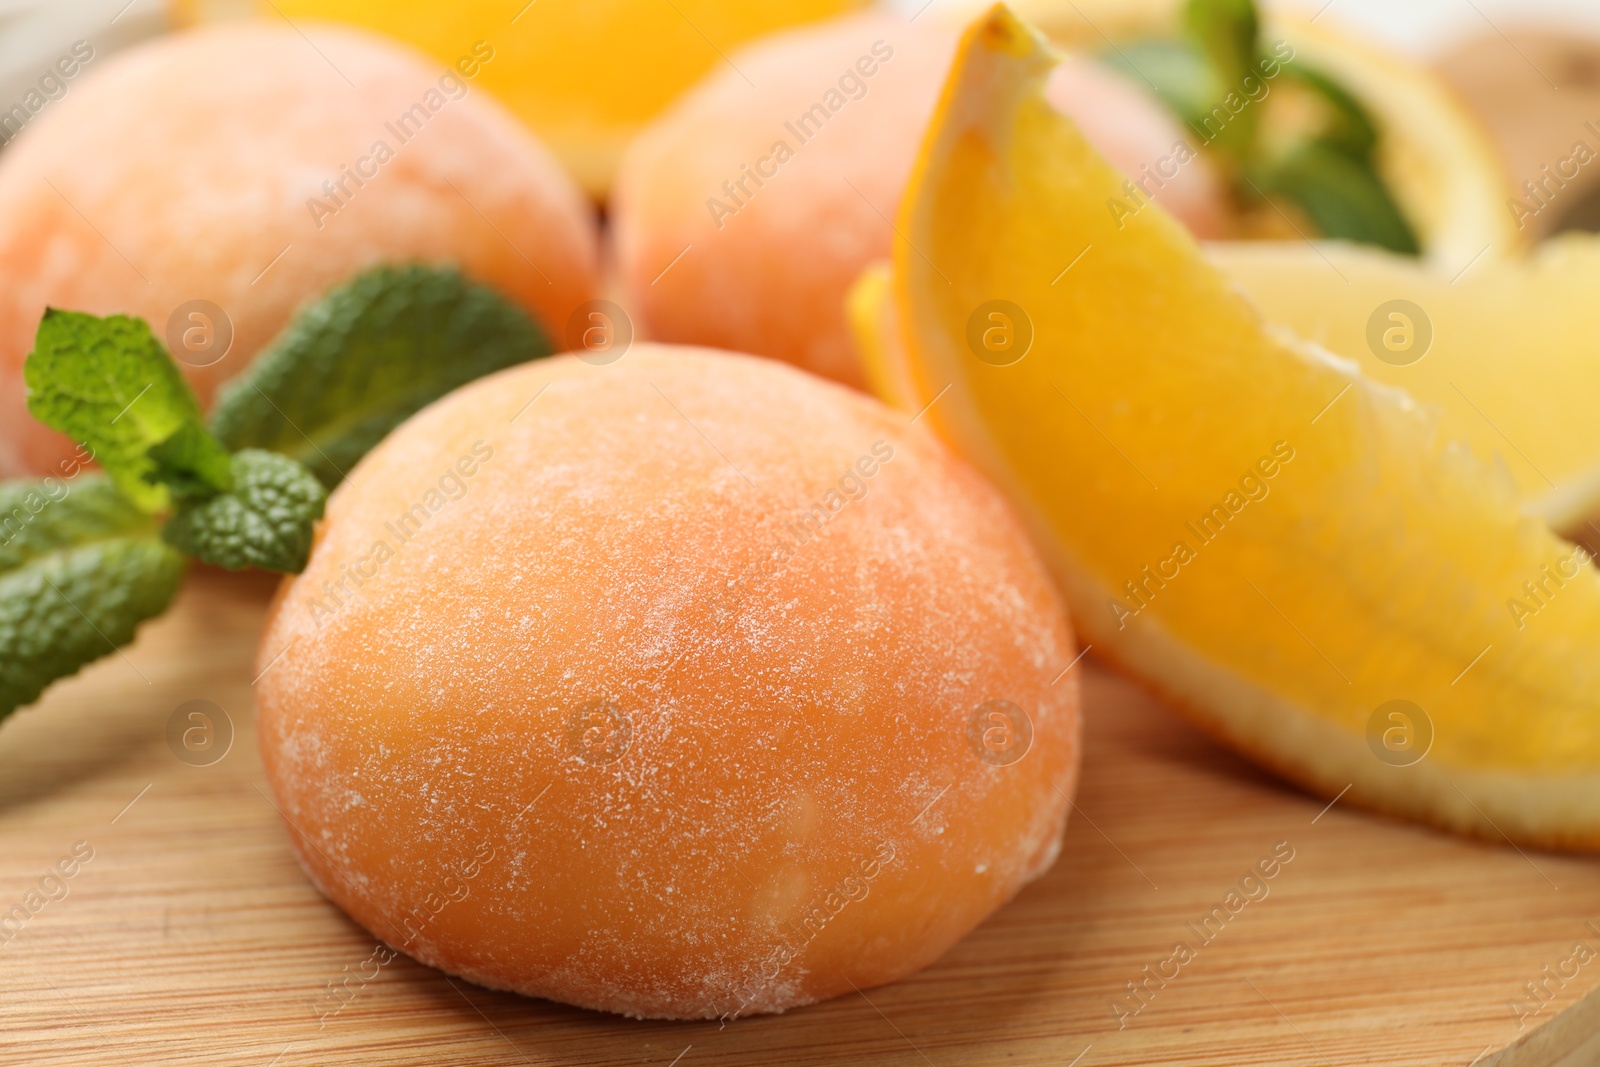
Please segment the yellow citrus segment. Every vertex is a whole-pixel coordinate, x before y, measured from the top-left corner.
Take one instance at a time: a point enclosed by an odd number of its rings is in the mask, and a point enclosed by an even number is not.
[[[892,273],[890,263],[879,261],[866,269],[846,297],[846,314],[868,384],[872,392],[891,405],[914,412],[916,392],[893,328]]]
[[[1457,278],[1379,251],[1343,245],[1244,243],[1209,246],[1209,258],[1246,291],[1268,319],[1359,364],[1366,376],[1406,389],[1415,398],[1440,408],[1443,433],[1469,443],[1482,458],[1505,464],[1525,499],[1525,510],[1545,518],[1556,530],[1574,534],[1600,514],[1600,420],[1594,411],[1600,394],[1600,361],[1595,358],[1595,338],[1600,335],[1600,238],[1574,234],[1546,244],[1529,260],[1485,261]]]
[[[1032,525],[1057,570],[1081,629],[1098,652],[1121,663],[1228,741],[1314,790],[1457,829],[1570,846],[1600,846],[1600,574],[1540,521],[1520,514],[1508,483],[1442,435],[1433,415],[1403,394],[1267,325],[1176,223],[1154,206],[1117,224],[1105,207],[1122,182],[1038,91],[1051,60],[1042,41],[1001,6],[969,28],[900,208],[893,268],[894,324],[916,398],[940,433],[993,475]]]
[[[328,19],[360,25],[408,42],[449,65],[472,55],[475,43],[493,50],[491,61],[469,64],[482,72],[475,77],[529,124],[592,194],[603,195],[628,140],[671,100],[701,78],[742,42],[785,27],[825,18],[862,6],[861,0],[542,0],[525,5],[507,0],[257,0],[257,12],[267,17]]]

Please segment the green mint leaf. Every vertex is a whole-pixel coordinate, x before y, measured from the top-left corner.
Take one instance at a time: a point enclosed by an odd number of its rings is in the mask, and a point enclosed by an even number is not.
[[[1185,123],[1197,131],[1205,131],[1204,123],[1223,93],[1207,57],[1189,42],[1163,39],[1146,39],[1122,45],[1115,50],[1099,55],[1101,61],[1141,84],[1150,86],[1164,105]]]
[[[98,540],[134,534],[155,535],[155,521],[139,509],[102,474],[85,474],[69,479],[52,477],[0,482],[0,574],[20,568],[33,559],[57,551]]]
[[[1183,12],[1183,23],[1187,35],[1204,54],[1217,85],[1217,91],[1204,110],[1209,114],[1231,94],[1248,99],[1246,78],[1257,77],[1255,65],[1258,54],[1259,21],[1254,0],[1188,0]],[[1242,163],[1248,160],[1252,152],[1261,109],[1251,104],[1234,114],[1229,109],[1230,120],[1216,139],[1216,146]]]
[[[311,548],[314,521],[322,516],[328,492],[311,471],[287,456],[249,448],[232,456],[232,490],[201,501],[182,503],[162,533],[168,544],[197,559],[235,571],[249,566],[295,574],[304,568]]]
[[[152,478],[170,489],[174,498],[183,502],[204,499],[232,489],[232,456],[199,421],[186,422],[172,437],[154,447],[149,454],[155,465]]]
[[[1402,254],[1419,255],[1420,241],[1380,174],[1376,160],[1380,133],[1367,108],[1334,77],[1305,63],[1280,64],[1282,92],[1251,96],[1255,81],[1261,81],[1260,22],[1255,0],[1187,0],[1182,11],[1182,39],[1151,39],[1126,43],[1101,59],[1152,86],[1163,103],[1195,132],[1229,171],[1236,198],[1246,204],[1266,196],[1295,204],[1324,236],[1376,246]],[[1244,98],[1233,107],[1226,106],[1230,93]]]
[[[532,318],[488,288],[466,281],[455,269],[410,265],[378,267],[341,285],[305,307],[261,355],[222,391],[210,425],[228,448],[263,448],[289,455],[311,469],[324,484],[332,488],[359,459],[397,425],[435,399],[478,377],[552,353],[550,342]]]
[[[1183,11],[1183,25],[1188,36],[1202,49],[1223,86],[1241,93],[1244,76],[1252,74],[1258,50],[1259,20],[1254,0],[1188,0]]]
[[[102,318],[86,313],[48,309],[41,320],[34,345],[23,366],[29,410],[38,420],[88,446],[120,490],[144,510],[154,512],[166,507],[171,496],[165,481],[176,480],[188,490],[209,485],[219,469],[220,445],[197,438],[185,426],[201,429],[199,405],[168,353],[143,320],[120,315]],[[181,432],[185,438],[160,459],[151,452]]]
[[[1330,146],[1338,148],[1357,161],[1370,163],[1376,151],[1379,133],[1366,108],[1331,76],[1320,70],[1298,62],[1282,69],[1289,79],[1305,89],[1321,106],[1323,116],[1320,130],[1309,131]]]
[[[69,675],[131,640],[139,623],[164,611],[177,591],[185,566],[181,556],[157,539],[154,521],[103,476],[84,474],[73,480],[48,479],[0,484],[0,718],[35,700],[52,681]]]
[[[1418,239],[1370,161],[1353,160],[1340,146],[1315,139],[1301,143],[1274,166],[1260,168],[1256,182],[1265,193],[1280,195],[1299,206],[1325,237],[1367,244],[1405,255],[1421,254]]]

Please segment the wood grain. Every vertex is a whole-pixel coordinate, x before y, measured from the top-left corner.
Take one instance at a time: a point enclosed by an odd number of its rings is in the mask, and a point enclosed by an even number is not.
[[[367,961],[375,942],[317,894],[298,870],[265,789],[254,741],[249,666],[270,585],[204,571],[192,577],[174,612],[147,627],[135,646],[65,683],[0,729],[0,914],[21,902],[80,840],[95,856],[0,949],[0,1064],[647,1065],[821,1064],[952,1065],[1456,1065],[1575,1067],[1595,1060],[1577,1049],[1600,1028],[1600,996],[1504,1056],[1494,1054],[1600,986],[1600,958],[1585,963],[1521,1029],[1507,1005],[1580,942],[1600,949],[1600,868],[1588,860],[1489,847],[1390,822],[1298,794],[1220,750],[1119,679],[1084,661],[1090,727],[1083,789],[1057,866],[934,966],[904,982],[787,1014],[725,1024],[636,1022],[476,988],[400,957],[363,984],[340,1014],[319,1020],[316,1005],[328,986]],[[1109,1004],[1180,941],[1277,842],[1289,842],[1295,859],[1120,1030]],[[173,709],[194,698],[216,701],[238,728],[231,751],[213,766],[189,766],[175,757],[164,736]]]

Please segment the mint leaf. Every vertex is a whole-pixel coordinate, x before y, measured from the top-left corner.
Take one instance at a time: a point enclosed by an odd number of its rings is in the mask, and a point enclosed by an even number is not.
[[[1101,60],[1124,74],[1153,88],[1166,107],[1185,123],[1205,136],[1205,120],[1211,116],[1211,110],[1223,94],[1208,59],[1199,49],[1185,41],[1157,39],[1145,39],[1122,45],[1116,51],[1102,54]]]
[[[82,475],[68,483],[55,479],[0,484],[0,718],[36,699],[50,682],[69,675],[131,640],[139,623],[164,611],[179,587],[184,568],[183,558],[157,538],[153,520],[102,476]]]
[[[153,448],[149,454],[155,464],[152,479],[168,486],[177,500],[192,500],[203,499],[232,488],[232,456],[198,420],[184,423],[174,435]]]
[[[1188,0],[1183,12],[1183,23],[1187,36],[1203,50],[1224,90],[1243,92],[1243,78],[1253,73],[1258,50],[1259,21],[1254,0]]]
[[[1217,86],[1217,96],[1204,108],[1208,115],[1232,94],[1248,99],[1246,78],[1254,75],[1258,49],[1259,23],[1254,0],[1188,0],[1183,13],[1184,26],[1188,36],[1206,56]],[[1216,147],[1232,156],[1237,163],[1247,162],[1255,142],[1261,109],[1251,104],[1234,114],[1228,109],[1231,119],[1216,136]]]
[[[218,443],[185,427],[204,432],[196,400],[168,353],[142,320],[120,314],[103,318],[80,312],[46,309],[24,367],[28,410],[40,421],[90,447],[99,463],[124,494],[146,511],[158,511],[167,506],[171,496],[165,482],[176,482],[188,491],[225,489],[215,482],[226,456]],[[159,456],[152,452],[182,432],[182,440]]]
[[[1165,106],[1190,127],[1225,166],[1237,203],[1249,204],[1279,197],[1297,206],[1324,237],[1354,241],[1409,255],[1421,253],[1418,237],[1382,177],[1376,160],[1380,132],[1365,106],[1333,76],[1299,62],[1265,66],[1260,49],[1260,21],[1255,0],[1185,0],[1180,39],[1147,39],[1116,47],[1103,61],[1152,85]],[[1265,69],[1278,70],[1284,92],[1250,94],[1245,81],[1266,83]],[[1238,94],[1245,103],[1226,107],[1229,94]]]
[[[1341,146],[1317,139],[1302,142],[1280,162],[1259,172],[1257,183],[1265,193],[1281,195],[1301,207],[1323,236],[1371,245],[1401,254],[1414,255],[1421,253],[1418,239],[1370,161],[1353,159]]]
[[[132,499],[154,511],[165,502],[165,493],[146,478],[155,468],[147,453],[198,415],[197,404],[168,356],[142,320],[118,315],[102,319],[88,314],[50,308],[44,313],[24,369],[28,409],[42,422],[88,445],[104,467]]]
[[[314,521],[322,516],[328,492],[309,470],[289,457],[254,449],[237,452],[232,458],[232,490],[201,501],[182,504],[162,533],[167,543],[200,560],[235,571],[250,566],[296,574],[306,565],[311,545]]]
[[[455,269],[409,265],[375,268],[334,289],[305,307],[261,355],[223,390],[212,416],[212,429],[228,448],[262,447],[289,455],[307,466],[329,488],[337,484],[356,461],[400,423],[433,400],[478,377],[551,353],[551,344],[530,316],[486,287],[467,281]]]
[[[133,533],[155,536],[155,522],[117,490],[108,478],[101,474],[82,474],[72,479],[49,478],[0,482],[0,574],[19,568],[35,558],[63,548]]]
[[[1253,0],[1189,0],[1182,13],[1183,38],[1152,38],[1132,41],[1100,56],[1105,63],[1150,85],[1167,108],[1230,162],[1240,166],[1249,160],[1255,147],[1260,110],[1254,99],[1243,108],[1226,106],[1230,93],[1247,100],[1251,95],[1245,79],[1261,77],[1257,70],[1259,22]]]
[[[1377,150],[1378,132],[1365,107],[1331,76],[1320,70],[1298,62],[1282,68],[1289,79],[1304,87],[1313,99],[1320,103],[1323,114],[1320,131],[1315,131],[1317,137],[1358,161],[1369,162]]]

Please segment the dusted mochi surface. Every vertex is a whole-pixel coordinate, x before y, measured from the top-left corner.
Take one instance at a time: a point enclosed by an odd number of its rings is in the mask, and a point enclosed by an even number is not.
[[[307,570],[282,586],[259,650],[259,730],[266,772],[299,859],[320,889],[376,935],[425,962],[489,986],[642,1017],[707,1017],[777,1011],[906,976],[935,958],[1053,862],[1078,773],[1079,723],[1073,640],[1057,592],[996,491],[901,412],[771,360],[643,344],[604,368],[567,356],[527,364],[470,384],[419,413],[365,458],[333,495]],[[1009,701],[1031,721],[1032,745],[1015,761],[1002,722],[976,714],[990,701]]]
[[[557,340],[573,308],[596,294],[598,252],[593,209],[546,151],[472,79],[456,78],[466,89],[458,99],[439,89],[448,66],[367,33],[307,23],[292,28],[277,21],[189,31],[90,61],[70,83],[68,94],[44,107],[0,158],[0,423],[0,476],[48,472],[73,450],[68,440],[26,415],[21,370],[45,306],[142,316],[162,338],[174,310],[190,300],[210,300],[229,315],[236,335],[227,356],[206,368],[180,365],[204,402],[284,326],[297,306],[362,269],[387,261],[447,262],[527,308]],[[312,213],[308,200],[338,207],[322,187],[355,166],[376,174],[359,187],[348,179],[336,214]],[[418,104],[428,119],[411,118],[404,144],[389,127]],[[394,156],[380,165],[373,146],[381,140]]]

